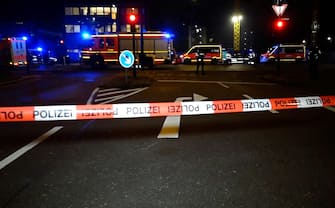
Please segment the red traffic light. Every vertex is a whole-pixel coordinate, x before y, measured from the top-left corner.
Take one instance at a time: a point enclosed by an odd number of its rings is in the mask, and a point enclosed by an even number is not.
[[[135,14],[131,14],[128,16],[128,20],[130,24],[133,24],[137,22],[137,16]]]
[[[278,28],[282,28],[284,25],[283,21],[282,20],[278,20],[276,23],[276,27]]]
[[[275,19],[274,28],[277,30],[283,30],[286,26],[286,21],[283,19],[277,19],[276,21]]]

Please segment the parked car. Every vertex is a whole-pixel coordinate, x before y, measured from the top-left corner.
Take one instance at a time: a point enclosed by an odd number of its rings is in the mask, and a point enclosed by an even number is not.
[[[56,64],[57,62],[57,58],[54,57],[50,51],[44,52],[43,50],[39,49],[28,49],[27,58],[30,63],[30,64],[37,65],[45,64],[49,65]]]
[[[224,48],[223,47],[222,54],[222,63],[224,64],[228,64],[229,66],[232,62],[232,56],[230,52]]]

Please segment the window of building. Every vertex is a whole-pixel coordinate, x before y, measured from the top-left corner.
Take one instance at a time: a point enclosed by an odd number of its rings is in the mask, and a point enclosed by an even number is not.
[[[117,16],[117,7],[114,6],[110,9],[112,10],[111,14],[111,18],[114,20],[116,20]]]
[[[79,11],[79,7],[73,7],[72,10],[72,14],[75,15],[79,15],[80,14]]]
[[[109,7],[90,7],[90,15],[110,15],[111,13],[111,8]]]
[[[65,32],[68,33],[80,33],[80,25],[65,25]]]
[[[69,16],[72,15],[79,15],[79,7],[65,7],[65,15]]]
[[[97,14],[98,15],[104,15],[104,7],[98,7],[96,8]]]
[[[104,15],[110,15],[111,13],[111,8],[109,7],[104,7]]]
[[[70,7],[65,7],[65,15],[70,16],[68,15],[72,15],[72,8]]]
[[[76,33],[80,33],[80,25],[74,25],[74,32]]]
[[[101,34],[105,32],[105,30],[104,26],[99,26],[101,27],[97,28],[97,32]]]
[[[110,25],[106,25],[105,28],[105,32],[107,33],[111,33],[112,31],[112,26]]]
[[[132,25],[128,24],[126,26],[126,32],[131,32],[131,26]]]
[[[117,24],[114,22],[112,26],[112,31],[114,34],[117,30]]]
[[[80,13],[83,15],[87,16],[88,14],[88,7],[80,7]]]
[[[90,15],[97,15],[97,8],[95,7],[90,7]]]

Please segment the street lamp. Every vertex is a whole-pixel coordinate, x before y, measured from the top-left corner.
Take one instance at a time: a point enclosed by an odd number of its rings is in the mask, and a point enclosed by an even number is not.
[[[241,26],[240,24],[243,17],[240,15],[234,15],[232,18],[234,32],[233,30],[233,45],[234,51],[240,51],[240,30]]]

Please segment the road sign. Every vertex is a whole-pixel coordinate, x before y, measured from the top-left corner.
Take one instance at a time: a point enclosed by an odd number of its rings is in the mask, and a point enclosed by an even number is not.
[[[125,51],[122,51],[119,57],[119,61],[122,67],[127,68],[131,68],[129,67],[133,66],[135,59],[134,55],[131,51],[127,50],[123,50]]]
[[[289,4],[284,4],[280,5],[272,5],[272,7],[274,11],[278,17],[283,15],[288,5]]]

